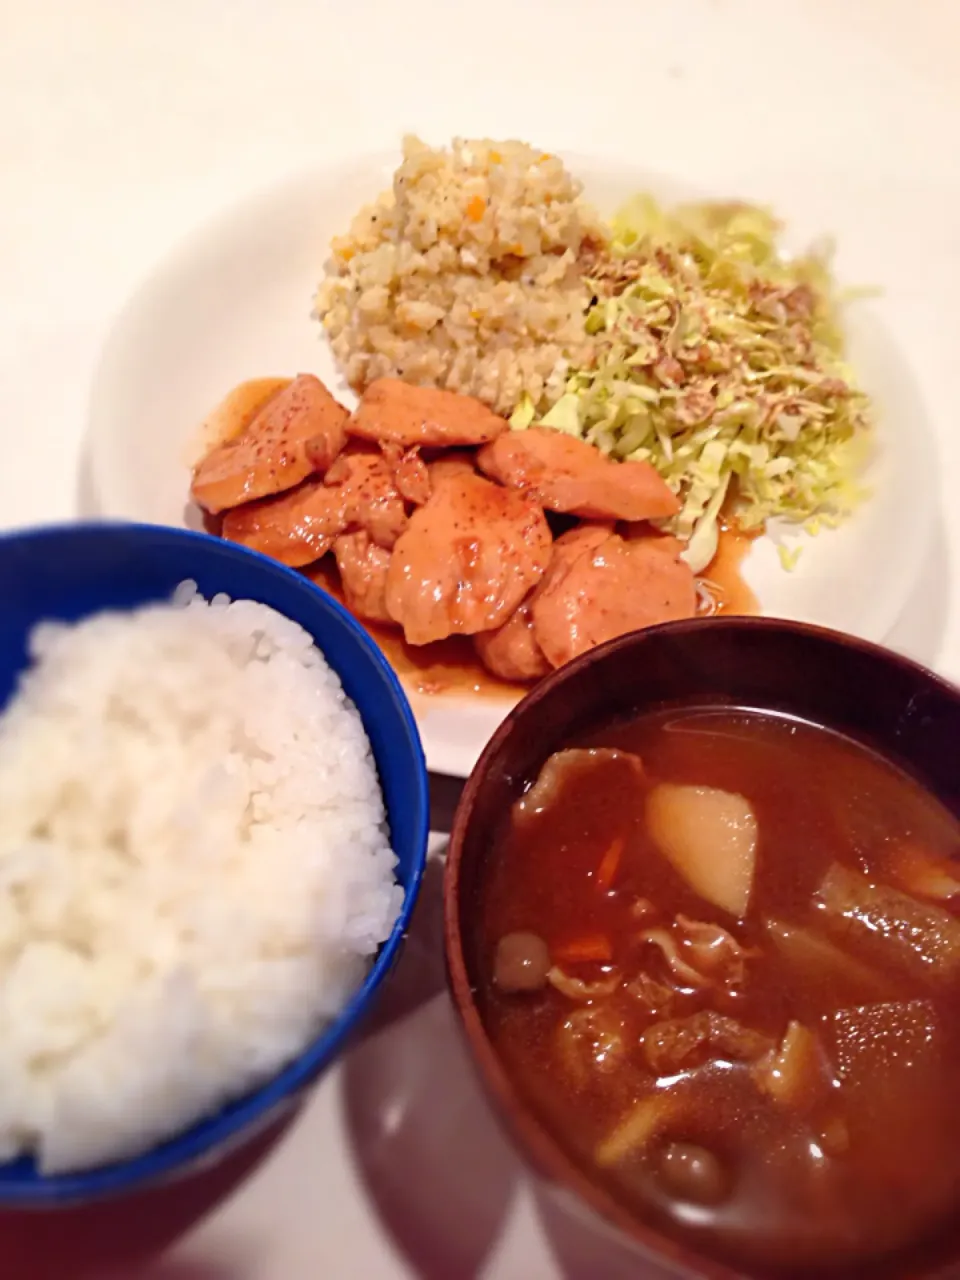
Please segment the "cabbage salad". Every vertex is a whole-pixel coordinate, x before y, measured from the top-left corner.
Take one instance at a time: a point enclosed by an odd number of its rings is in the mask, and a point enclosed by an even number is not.
[[[528,397],[520,402],[510,421],[517,430],[538,422],[587,439],[615,457],[650,461],[681,499],[683,505],[670,530],[688,543],[684,555],[696,573],[705,568],[716,553],[721,517],[728,510],[741,530],[761,530],[772,517],[805,523],[808,530],[843,520],[864,496],[854,478],[865,457],[870,425],[869,403],[844,362],[839,305],[826,250],[788,259],[777,246],[778,223],[767,210],[739,203],[699,203],[666,211],[648,196],[633,199],[614,219],[610,244],[584,267],[592,294],[585,325],[595,340],[592,366],[570,370],[562,396],[541,416]]]

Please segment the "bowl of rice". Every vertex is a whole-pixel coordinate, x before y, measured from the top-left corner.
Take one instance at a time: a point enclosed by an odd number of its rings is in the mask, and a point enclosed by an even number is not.
[[[422,877],[428,829],[427,774],[415,722],[399,683],[375,644],[342,606],[299,575],[266,558],[203,534],[145,525],[98,523],[46,528],[0,536],[0,972],[0,1207],[82,1202],[169,1179],[224,1157],[278,1120],[341,1050],[397,958]]]

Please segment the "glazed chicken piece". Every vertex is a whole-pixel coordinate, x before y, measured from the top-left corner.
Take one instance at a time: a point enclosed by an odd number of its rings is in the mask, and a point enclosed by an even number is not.
[[[592,522],[579,525],[560,535],[554,543],[551,559],[547,574],[540,585],[541,593],[553,584],[586,553],[592,553],[615,533],[613,524],[602,522]]]
[[[289,492],[250,503],[227,511],[222,522],[222,536],[292,567],[302,567],[320,558],[330,550],[336,537],[347,525],[343,496],[338,490],[327,488],[319,479],[310,479]]]
[[[529,597],[526,598],[504,624],[495,630],[478,633],[473,640],[479,658],[492,673],[507,681],[534,681],[549,673],[551,669],[535,637]]]
[[[323,473],[344,446],[349,415],[314,375],[301,374],[270,399],[238,436],[214,448],[195,468],[191,489],[192,498],[208,512],[215,513],[292,489],[314,473]]]
[[[312,478],[291,491],[228,511],[223,518],[222,535],[293,567],[301,567],[327,554],[337,536],[351,529],[364,529],[375,544],[390,549],[407,523],[405,507],[395,487],[389,464],[376,452],[355,452],[347,450],[337,459],[322,481]]]
[[[477,472],[474,462],[476,456],[473,452],[455,450],[438,458],[429,464],[428,475],[431,491],[444,479],[452,477],[475,476]]]
[[[346,526],[358,526],[366,530],[377,544],[388,549],[392,547],[407,525],[407,518],[404,504],[396,485],[393,471],[388,460],[377,451],[358,450],[348,447],[325,475],[324,485],[339,493],[345,515]]]
[[[675,537],[668,534],[659,532],[654,526],[642,522],[635,524],[622,524],[616,529],[627,542],[643,541],[652,550],[658,550],[663,552],[673,559],[678,559],[685,548],[685,544]]]
[[[531,602],[535,639],[549,662],[557,667],[595,646],[622,634],[661,622],[695,616],[696,606],[695,578],[688,566],[661,546],[658,537],[628,539],[597,527],[585,526],[559,537],[547,576]]]
[[[551,534],[541,508],[527,498],[462,469],[431,477],[433,491],[429,500],[411,515],[407,529],[396,542],[387,577],[386,602],[389,613],[403,628],[408,643],[426,644],[453,634],[471,634],[495,628],[509,616],[543,574],[550,556]]]
[[[386,608],[385,597],[387,575],[392,553],[374,542],[367,531],[363,529],[337,537],[333,545],[345,601],[349,609],[357,616],[374,621],[395,625]]]
[[[431,487],[427,466],[421,457],[418,446],[404,452],[394,469],[394,481],[399,492],[406,501],[417,506],[425,504],[430,495]]]
[[[347,427],[350,435],[378,442],[391,441],[407,447],[418,445],[441,446],[474,446],[490,442],[507,429],[507,422],[476,399],[444,390],[413,386],[395,379],[384,378],[373,381],[367,388]]]
[[[573,563],[585,548],[592,549],[604,542],[613,530],[613,525],[580,525],[554,541],[550,562],[546,574],[506,622],[495,630],[477,634],[474,644],[478,655],[486,667],[501,679],[524,681],[539,679],[552,669],[539,644],[534,627],[532,606],[539,596],[558,575],[562,568]]]
[[[612,519],[632,521],[666,518],[679,511],[679,501],[653,467],[645,462],[614,462],[590,443],[548,427],[531,427],[522,431],[509,431],[481,449],[477,457],[480,470],[500,483],[528,494],[546,508],[590,519]]]
[[[390,466],[395,486],[403,499],[413,505],[423,505],[430,496],[431,488],[427,465],[420,453],[420,446],[413,446],[406,449],[399,443],[389,440],[380,441],[381,453]]]

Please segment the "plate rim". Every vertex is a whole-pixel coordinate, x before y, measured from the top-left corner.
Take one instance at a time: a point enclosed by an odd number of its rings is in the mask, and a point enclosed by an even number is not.
[[[219,232],[240,221],[253,225],[285,200],[309,188],[371,177],[380,172],[386,186],[401,157],[400,148],[371,150],[294,168],[270,181],[239,193],[200,219],[141,272],[108,323],[91,378],[86,410],[84,449],[89,485],[98,518],[143,521],[144,515],[131,514],[129,505],[114,496],[125,487],[112,446],[117,424],[101,407],[108,398],[112,370],[123,367],[123,352],[130,320],[151,307],[164,290],[214,242]],[[580,149],[559,147],[554,150],[575,177],[581,178],[586,200],[591,201],[589,174],[625,175],[624,186],[635,174],[640,185],[673,192],[669,200],[721,198],[714,182],[698,184],[668,173],[645,168],[634,159],[602,151],[591,154]],[[869,319],[898,354],[898,377],[905,386],[914,412],[913,442],[920,455],[917,465],[921,475],[936,476],[939,448],[930,404],[895,328],[874,309]],[[849,633],[882,645],[904,613],[911,587],[935,536],[938,501],[928,501],[916,508],[922,526],[914,533],[910,553],[901,570],[905,586],[882,613],[881,620],[865,631]],[[466,779],[487,739],[454,749],[448,744],[439,751],[425,722],[428,713],[427,698],[402,676],[398,676],[417,717],[430,770]],[[452,714],[462,711],[481,719],[480,707],[486,709],[490,733],[523,695],[471,695],[454,692],[429,700]],[[325,341],[319,321],[315,321],[320,342]],[[375,200],[380,191],[370,188],[369,202]],[[310,283],[305,283],[304,296],[309,297]],[[784,215],[789,233],[789,212]]]

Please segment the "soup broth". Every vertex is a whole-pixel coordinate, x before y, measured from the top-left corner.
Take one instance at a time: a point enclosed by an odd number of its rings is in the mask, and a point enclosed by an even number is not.
[[[624,721],[552,757],[505,823],[490,861],[481,906],[479,1001],[488,1031],[515,1083],[567,1151],[635,1213],[693,1246],[757,1274],[848,1266],[894,1254],[944,1230],[960,1199],[960,1113],[953,1096],[960,1073],[960,880],[953,879],[960,825],[909,777],[860,746],[809,724],[746,711],[686,708]]]

